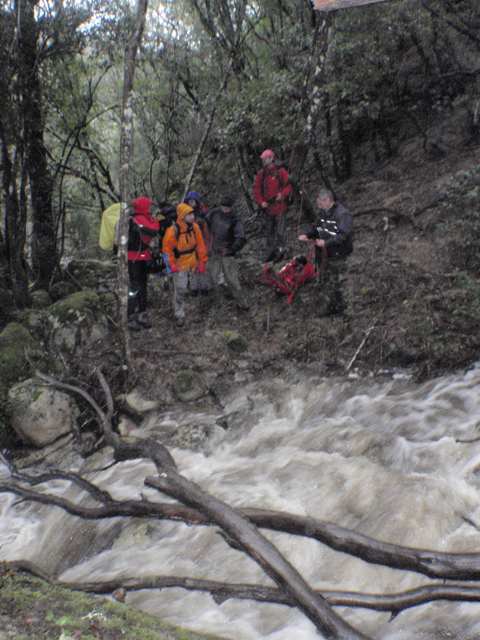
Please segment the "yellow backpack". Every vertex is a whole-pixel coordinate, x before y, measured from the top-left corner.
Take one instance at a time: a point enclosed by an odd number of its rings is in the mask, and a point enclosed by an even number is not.
[[[116,228],[121,212],[121,203],[114,203],[102,212],[99,239],[99,244],[100,248],[106,251],[111,251],[115,243]]]

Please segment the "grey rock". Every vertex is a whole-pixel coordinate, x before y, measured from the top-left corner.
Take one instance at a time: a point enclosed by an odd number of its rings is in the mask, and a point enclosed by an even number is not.
[[[27,444],[37,447],[42,447],[53,442],[63,435],[75,429],[75,422],[79,414],[78,408],[71,397],[62,391],[48,387],[40,386],[32,379],[28,379],[13,386],[8,393],[7,410],[9,414],[11,426],[22,440]]]

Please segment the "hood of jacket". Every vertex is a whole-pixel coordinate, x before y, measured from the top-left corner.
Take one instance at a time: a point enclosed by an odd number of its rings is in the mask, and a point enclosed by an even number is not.
[[[151,207],[153,203],[151,199],[145,196],[140,196],[132,201],[132,205],[135,215],[143,215],[147,216],[150,215]]]
[[[185,217],[189,214],[194,212],[193,208],[187,204],[186,203],[182,203],[177,206],[177,222],[181,224],[186,224],[185,221]]]

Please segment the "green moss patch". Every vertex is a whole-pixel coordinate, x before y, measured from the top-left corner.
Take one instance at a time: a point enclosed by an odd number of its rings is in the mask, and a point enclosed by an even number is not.
[[[102,599],[86,594],[51,585],[39,579],[20,573],[8,573],[0,577],[0,607],[3,629],[8,640],[60,640],[155,640],[215,640],[214,636],[194,633],[165,623],[149,614],[132,609],[127,605]]]
[[[73,294],[63,299],[58,301],[49,307],[49,313],[57,318],[62,323],[72,320],[72,318],[82,315],[87,311],[97,311],[101,305],[100,299],[97,293],[91,290],[85,290]]]

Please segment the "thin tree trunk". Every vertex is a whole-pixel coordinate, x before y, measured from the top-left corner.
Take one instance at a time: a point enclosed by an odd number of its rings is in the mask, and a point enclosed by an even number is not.
[[[39,74],[39,64],[37,46],[38,33],[35,18],[35,0],[17,0],[17,14],[19,77],[25,157],[30,182],[33,222],[32,258],[37,280],[37,287],[48,289],[57,262],[55,228],[52,207],[53,180],[48,167],[47,154],[44,142],[44,124],[43,99]]]
[[[22,202],[18,195],[16,170],[9,153],[8,144],[5,138],[3,124],[0,119],[0,136],[2,167],[2,179],[3,197],[5,205],[5,239],[6,257],[8,261],[8,274],[11,288],[16,305],[20,308],[27,306],[29,302],[28,278],[24,253],[26,238],[26,218],[22,209]]]
[[[124,363],[125,370],[129,371],[131,358],[130,349],[130,342],[127,323],[128,295],[129,285],[127,251],[128,241],[128,217],[127,204],[130,200],[129,193],[129,172],[133,146],[133,124],[132,93],[136,58],[138,49],[141,43],[148,4],[148,0],[138,0],[135,25],[125,52],[123,93],[121,123],[120,154],[120,167],[119,176],[121,200],[122,204],[119,225],[119,246],[118,281],[119,307],[121,326],[123,335]]]
[[[217,107],[217,103],[227,84],[230,73],[232,69],[232,61],[231,61],[224,75],[224,78],[220,88],[214,97],[212,107],[208,116],[203,135],[194,157],[190,170],[187,177],[182,200],[184,200],[190,188],[191,183],[202,153],[210,132],[214,119]]]

